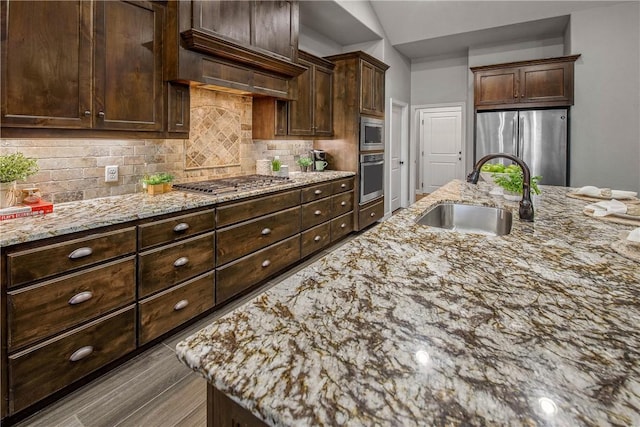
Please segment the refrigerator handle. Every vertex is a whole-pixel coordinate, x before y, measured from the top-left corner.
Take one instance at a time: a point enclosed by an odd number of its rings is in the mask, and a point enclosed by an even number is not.
[[[519,114],[518,113],[518,117],[517,148],[517,152],[516,156],[520,158],[523,158],[524,152],[523,154],[524,148],[524,116]]]

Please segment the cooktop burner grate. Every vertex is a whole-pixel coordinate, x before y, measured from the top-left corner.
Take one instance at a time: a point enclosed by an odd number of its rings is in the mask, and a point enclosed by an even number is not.
[[[246,175],[242,176],[188,183],[178,184],[173,185],[173,189],[216,195],[226,193],[253,189],[267,187],[280,184],[289,180],[289,178],[285,177],[262,175]]]

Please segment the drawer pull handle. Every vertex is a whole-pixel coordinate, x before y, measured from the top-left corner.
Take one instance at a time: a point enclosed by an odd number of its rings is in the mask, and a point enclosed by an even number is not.
[[[261,232],[262,235],[266,235],[265,236],[270,234],[272,230],[269,228],[264,228]]]
[[[173,229],[173,231],[177,233],[184,232],[189,229],[189,224],[187,223],[178,223]]]
[[[183,309],[187,307],[189,303],[189,301],[185,299],[178,302],[174,305],[174,311],[178,311]]]
[[[173,263],[174,267],[180,267],[186,265],[189,261],[190,260],[186,257],[180,257]]]
[[[374,217],[376,215],[375,212],[372,212],[370,215],[370,217]]]
[[[346,204],[346,201],[342,201],[341,204],[341,206],[346,206],[347,202]]]
[[[317,242],[321,240],[321,235],[320,237],[319,235],[315,237],[314,240],[315,241]]]
[[[69,359],[71,362],[75,362],[85,358],[86,357],[90,355],[93,351],[93,347],[91,346],[84,346],[75,351],[70,357]]]
[[[265,260],[264,262],[263,260],[262,267],[264,268],[268,267],[271,263],[270,260]]]
[[[314,191],[315,196],[316,195],[320,195],[322,192],[322,190],[318,190],[320,189]]]
[[[92,298],[93,294],[89,291],[86,291],[78,293],[69,299],[68,304],[73,305],[79,304],[84,302]]]
[[[69,260],[70,259],[76,259],[88,256],[92,254],[92,249],[89,247],[82,247],[75,250],[68,255]]]
[[[341,183],[341,188],[346,188],[346,184],[344,182],[342,185]]]
[[[340,227],[343,228],[347,227],[346,226],[346,223],[342,223]]]
[[[322,213],[322,211],[320,210],[316,210],[314,213],[314,215],[321,215]]]

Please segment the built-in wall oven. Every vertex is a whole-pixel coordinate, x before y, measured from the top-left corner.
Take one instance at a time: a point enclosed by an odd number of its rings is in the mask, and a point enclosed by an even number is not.
[[[361,116],[360,121],[360,151],[369,151],[384,150],[384,120],[368,117]]]
[[[378,153],[374,154],[360,154],[360,197],[359,204],[363,204],[380,197],[384,194],[384,153]]]

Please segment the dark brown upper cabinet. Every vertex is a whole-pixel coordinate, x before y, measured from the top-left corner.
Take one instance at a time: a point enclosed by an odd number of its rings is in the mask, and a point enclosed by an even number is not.
[[[299,55],[299,63],[309,68],[298,78],[297,100],[288,102],[288,135],[316,136],[331,136],[333,132],[332,101],[332,77],[334,65],[330,62],[314,56],[300,50]]]
[[[106,136],[113,130],[135,132],[163,131],[166,113],[162,63],[163,33],[165,6],[155,2],[139,1],[43,1],[32,2],[11,1],[2,3],[2,57],[3,61],[2,86],[2,120],[3,134],[11,133],[16,128],[22,128],[16,136]],[[88,131],[79,133],[56,133],[56,129]]]
[[[491,65],[470,68],[474,75],[474,104],[477,110],[483,110],[501,108],[522,108],[568,106],[573,105],[574,69],[574,63],[580,55]]]
[[[293,96],[292,80],[307,69],[298,63],[299,6],[297,1],[207,1],[181,0],[168,3],[169,18],[166,33],[167,44],[166,55],[168,80],[241,94],[254,94],[289,99]]]
[[[332,80],[334,64],[321,58],[299,50],[298,62],[308,69],[295,79],[294,100],[287,101],[270,98],[255,98],[253,104],[253,138],[260,139],[268,139],[304,136],[308,137],[329,136],[333,135]]]
[[[389,66],[375,58],[361,51],[357,51],[328,57],[324,58],[337,64],[336,72],[342,77],[336,82],[334,80],[334,91],[340,91],[341,93],[334,93],[334,102],[341,102],[345,96],[340,94],[352,93],[352,88],[357,88],[357,98],[359,113],[373,116],[384,117],[385,107],[385,73]],[[348,102],[352,102],[352,96],[349,96]],[[344,87],[346,84],[349,88]]]

